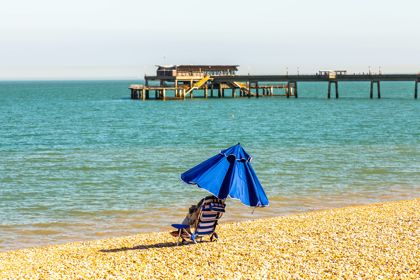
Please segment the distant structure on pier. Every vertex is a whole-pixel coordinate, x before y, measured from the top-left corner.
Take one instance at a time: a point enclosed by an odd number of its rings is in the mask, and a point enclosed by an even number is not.
[[[156,76],[162,79],[173,79],[177,80],[192,79],[200,79],[206,75],[215,76],[222,76],[235,75],[238,70],[239,65],[177,65],[165,66],[157,65]]]
[[[223,98],[227,94],[231,94],[231,98],[240,97],[254,97],[275,96],[298,97],[298,82],[328,82],[328,92],[327,97],[331,98],[332,85],[335,87],[335,97],[339,98],[338,82],[370,82],[370,98],[373,99],[373,91],[376,84],[377,98],[381,98],[381,82],[394,81],[399,81],[414,82],[414,98],[418,99],[418,84],[420,80],[420,74],[384,74],[380,73],[376,74],[369,73],[357,74],[348,74],[346,70],[320,70],[316,74],[308,75],[288,75],[237,75],[239,65],[157,65],[156,75],[150,76],[145,75],[144,80],[144,84],[136,84],[129,87],[131,91],[131,98],[144,100],[153,99],[165,100],[170,99],[183,99],[187,98],[200,97],[204,98],[213,97]],[[154,98],[152,98],[150,93],[154,93]]]
[[[262,95],[273,95],[275,88],[286,88],[285,84],[266,84],[258,87],[258,83],[253,85],[247,81],[243,83],[235,80],[239,65],[157,65],[156,76],[150,76],[144,75],[145,85],[130,85],[132,99],[150,99],[150,91],[155,93],[154,99],[183,99],[187,97],[193,98],[194,93],[200,92],[202,97],[208,98],[210,93],[210,97],[214,97],[215,90],[218,94],[217,97],[225,97],[225,90],[231,91],[232,97],[236,97],[236,92],[238,89],[240,97],[247,96],[259,96],[261,90]],[[216,79],[228,78],[234,79],[229,81],[219,81]],[[290,94],[293,94],[293,89],[289,89]],[[251,90],[256,88],[256,93]]]

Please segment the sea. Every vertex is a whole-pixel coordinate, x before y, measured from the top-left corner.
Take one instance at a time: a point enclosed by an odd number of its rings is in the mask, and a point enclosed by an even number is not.
[[[131,100],[128,86],[139,81],[2,81],[0,85],[0,251],[45,245],[129,235],[145,232],[170,231],[172,223],[180,222],[190,206],[208,194],[205,190],[183,183],[180,179],[180,174],[224,149],[239,142],[253,158],[252,164],[270,200],[270,207],[252,209],[235,200],[229,199],[223,222],[240,221],[355,205],[416,198],[420,196],[420,100],[413,99],[414,83],[398,82],[382,82],[381,87],[382,99],[369,99],[369,82],[340,82],[340,99],[327,99],[327,83],[299,83],[299,98],[286,98],[281,96],[257,98],[196,98],[179,101],[149,101]]]

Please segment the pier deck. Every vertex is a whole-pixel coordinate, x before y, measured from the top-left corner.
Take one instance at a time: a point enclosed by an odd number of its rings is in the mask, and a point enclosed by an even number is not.
[[[331,70],[323,71],[313,75],[236,75],[237,66],[171,66],[170,70],[177,74],[168,74],[169,68],[160,66],[156,76],[145,76],[145,85],[130,85],[131,99],[140,99],[145,100],[150,99],[150,91],[155,93],[155,99],[167,100],[168,99],[181,99],[197,97],[196,93],[199,92],[203,98],[215,97],[214,92],[217,91],[217,97],[221,98],[225,97],[225,90],[231,93],[231,97],[249,97],[281,96],[298,98],[298,83],[307,82],[328,82],[328,87],[327,98],[331,98],[332,87],[334,86],[335,92],[335,97],[339,99],[339,82],[370,82],[370,98],[373,99],[374,86],[376,85],[377,98],[381,98],[381,82],[389,82],[402,81],[414,83],[414,98],[418,99],[418,84],[420,80],[420,73],[414,74],[374,74],[370,73],[356,74],[347,74],[347,72],[342,70],[336,71]],[[149,85],[149,82],[159,82],[159,85]],[[171,96],[167,96],[168,91],[172,93]],[[283,89],[281,94],[278,89]],[[237,90],[240,93],[236,95]],[[215,72],[217,68],[219,72]]]

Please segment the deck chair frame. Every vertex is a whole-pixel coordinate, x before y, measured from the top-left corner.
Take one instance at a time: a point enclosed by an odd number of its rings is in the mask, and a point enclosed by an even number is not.
[[[215,231],[218,224],[218,220],[222,217],[225,211],[225,204],[224,200],[214,199],[209,199],[204,201],[198,211],[198,217],[195,223],[191,227],[187,225],[173,224],[172,226],[179,230],[178,231],[177,246],[180,242],[183,244],[187,243],[186,237],[195,243],[198,241],[202,241],[203,237],[210,235],[210,241],[218,241],[218,236]],[[194,232],[190,233],[189,229],[194,228]]]

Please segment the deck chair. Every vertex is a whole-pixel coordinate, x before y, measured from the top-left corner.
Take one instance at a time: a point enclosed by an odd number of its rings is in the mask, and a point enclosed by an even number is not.
[[[218,241],[218,236],[215,230],[219,220],[222,216],[225,211],[226,206],[223,200],[215,198],[210,199],[205,199],[202,204],[199,210],[198,214],[197,219],[193,226],[194,230],[192,231],[189,225],[179,224],[172,224],[172,226],[178,230],[178,234],[177,245],[179,245],[180,241],[184,244],[187,243],[187,239],[189,239],[196,244],[198,240],[201,242],[204,236],[210,236],[210,241]]]

